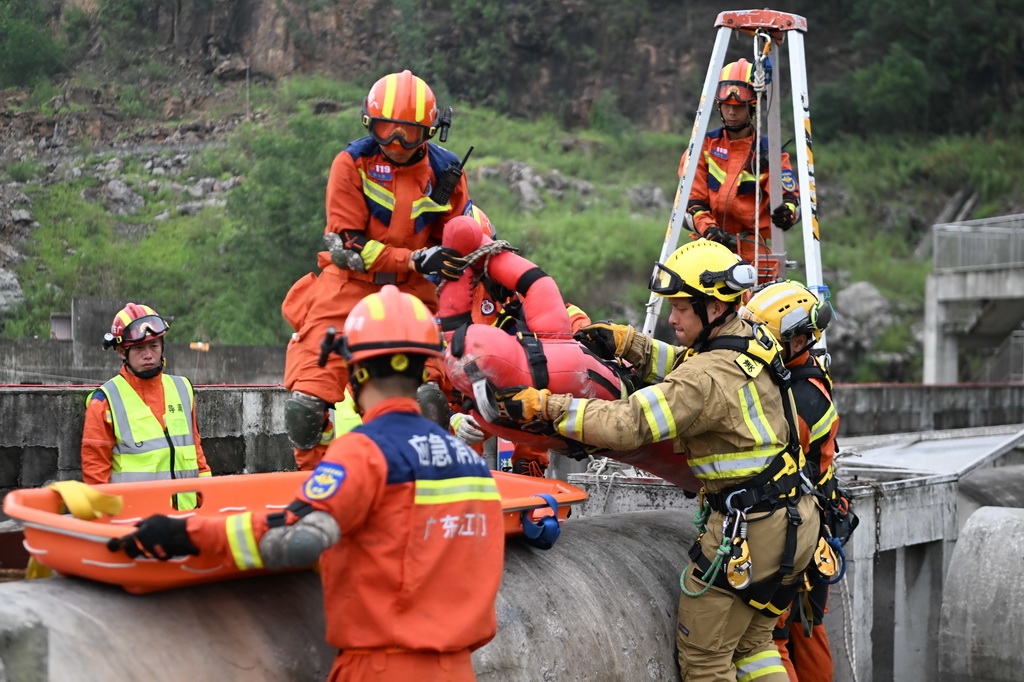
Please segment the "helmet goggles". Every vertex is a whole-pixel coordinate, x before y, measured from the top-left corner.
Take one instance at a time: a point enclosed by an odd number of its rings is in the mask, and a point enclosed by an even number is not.
[[[118,345],[138,344],[144,342],[147,335],[158,337],[167,332],[168,326],[164,319],[158,315],[151,315],[136,319],[129,323],[125,328],[121,336],[113,338],[114,343]]]
[[[727,80],[719,82],[715,97],[716,101],[723,103],[728,103],[732,100],[739,104],[748,104],[755,103],[756,99],[756,95],[753,87],[750,83],[742,81]]]
[[[755,285],[757,275],[753,266],[745,262],[738,262],[723,271],[715,271],[705,270],[700,276],[700,285],[710,288],[720,283],[725,283],[726,287],[735,292],[745,291]],[[709,296],[708,292],[697,289],[684,282],[680,276],[659,262],[655,264],[656,269],[648,286],[653,293],[668,297],[684,294],[693,297],[704,297]]]
[[[427,126],[413,122],[379,118],[372,118],[365,114],[364,122],[370,134],[377,143],[382,146],[387,146],[397,142],[403,149],[410,150],[418,148],[436,133],[437,126]]]

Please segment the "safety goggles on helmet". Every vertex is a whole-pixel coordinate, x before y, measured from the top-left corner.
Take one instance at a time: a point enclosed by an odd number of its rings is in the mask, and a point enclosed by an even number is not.
[[[437,126],[426,126],[412,122],[378,118],[374,118],[364,115],[364,124],[375,141],[382,146],[387,146],[397,142],[403,148],[407,150],[414,150],[433,137],[437,130]]]
[[[796,308],[781,317],[779,325],[780,337],[782,341],[787,341],[801,334],[819,336],[814,334],[825,329],[831,321],[833,311],[831,306],[826,300],[820,300],[806,311],[801,308]]]
[[[702,286],[711,287],[719,283],[725,283],[728,288],[736,292],[742,292],[752,287],[756,282],[756,272],[751,264],[744,262],[737,262],[724,271],[704,271],[700,276],[700,282]],[[681,293],[685,293],[695,297],[704,297],[708,294],[685,283],[680,276],[660,263],[656,263],[656,272],[652,276],[649,287],[652,292],[664,296],[675,296]]]
[[[755,103],[756,99],[756,95],[753,87],[749,82],[728,80],[719,82],[715,97],[716,101],[723,103],[731,103],[730,100],[734,100],[738,104],[748,104]]]
[[[135,319],[127,325],[120,336],[109,335],[114,345],[124,345],[135,344],[143,342],[148,334],[157,338],[167,332],[168,326],[164,319],[158,315],[151,315]]]

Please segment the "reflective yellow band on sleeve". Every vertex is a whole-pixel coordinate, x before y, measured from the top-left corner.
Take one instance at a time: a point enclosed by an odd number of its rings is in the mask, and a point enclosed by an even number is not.
[[[575,440],[583,441],[584,433],[584,415],[588,399],[580,399],[574,398],[570,402],[567,408],[566,413],[562,418],[555,423],[556,431],[562,435]]]
[[[237,567],[241,570],[262,569],[263,565],[252,525],[252,512],[245,512],[240,514],[231,515],[227,517],[226,522],[227,539]]]
[[[360,254],[366,270],[370,270],[373,264],[385,248],[384,244],[378,241],[371,239],[367,241]]]
[[[652,433],[652,438],[654,442],[675,438],[677,434],[677,427],[668,402],[662,390],[657,386],[650,386],[636,392],[631,399],[635,399],[641,404],[645,418]]]

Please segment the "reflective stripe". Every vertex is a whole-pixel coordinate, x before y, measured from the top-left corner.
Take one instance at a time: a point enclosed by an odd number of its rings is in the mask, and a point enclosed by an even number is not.
[[[780,453],[784,451],[784,447],[769,447],[759,450],[734,453],[716,454],[700,458],[689,459],[690,468],[696,476],[712,480],[717,479],[743,477],[748,477],[761,472]]]
[[[252,526],[252,512],[247,512],[228,516],[225,523],[228,542],[237,567],[242,570],[258,569],[263,568],[263,563],[260,555]]]
[[[364,170],[360,168],[359,173],[362,179],[363,194],[375,203],[388,210],[393,212],[395,205],[395,199],[394,194],[382,186],[374,182],[369,178]]]
[[[194,446],[195,443],[194,438],[190,433],[186,435],[180,435],[156,438],[144,441],[125,443],[117,443],[113,448],[113,452],[117,454],[137,455],[144,454],[163,449],[166,449],[169,442],[176,447],[183,447]],[[130,437],[130,427],[121,431],[129,430],[127,437]]]
[[[419,122],[423,120],[426,114],[426,103],[427,99],[426,94],[426,84],[422,79],[414,78],[414,81],[416,89],[416,116],[415,121]]]
[[[396,95],[398,74],[389,74],[385,79],[385,86],[384,99],[382,107],[382,116],[385,118],[393,118],[393,112]]]
[[[712,188],[717,189],[723,183],[726,178],[726,172],[719,166],[710,152],[705,152],[705,156],[709,177],[714,179],[715,182]],[[712,183],[708,182],[710,186]]]
[[[412,205],[411,217],[415,219],[425,214],[432,213],[444,213],[452,209],[450,201],[443,205],[439,205],[428,196],[424,196],[414,201]]]
[[[772,674],[788,675],[777,650],[770,650],[761,652],[745,658],[735,661],[737,682],[748,682]]]
[[[676,438],[677,428],[667,400],[662,390],[657,385],[641,389],[632,395],[643,405],[643,412],[653,436],[653,441],[659,441]]]
[[[182,412],[189,416],[189,421],[191,421],[192,409],[191,397],[188,384],[183,377],[175,375],[166,375],[171,379],[177,389],[180,398],[182,402]]]
[[[493,479],[489,477],[460,477],[451,479],[435,480],[416,480],[415,504],[441,504],[460,501],[473,500],[500,500],[500,495]]]
[[[171,480],[171,471],[143,472],[122,471],[110,474],[110,482],[114,483],[131,482],[137,482],[155,480]],[[178,479],[195,478],[199,477],[199,473],[198,469],[193,469],[189,470],[176,470],[174,478]]]
[[[583,441],[584,430],[583,419],[588,399],[580,399],[575,398],[570,401],[566,413],[555,425],[556,429],[560,434],[575,440]]]
[[[367,242],[360,253],[363,262],[366,269],[370,269],[375,261],[383,251],[385,245],[378,241],[370,239]]]
[[[765,417],[757,390],[752,381],[748,381],[739,391],[739,397],[744,419],[756,444],[762,446],[778,442],[776,436]]]
[[[813,442],[823,437],[827,436],[830,432],[833,424],[837,419],[837,412],[834,405],[830,403],[829,408],[823,416],[810,430],[810,441]]]
[[[676,354],[674,346],[658,341],[652,339],[650,371],[645,379],[646,382],[659,381],[665,377],[675,364]]]

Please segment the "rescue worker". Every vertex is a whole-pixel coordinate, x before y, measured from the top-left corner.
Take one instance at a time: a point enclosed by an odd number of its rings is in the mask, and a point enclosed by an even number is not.
[[[353,305],[388,282],[419,298],[433,311],[437,306],[435,287],[422,273],[438,272],[445,277],[454,277],[459,264],[440,245],[444,225],[450,218],[461,215],[471,206],[465,176],[460,174],[448,198],[435,192],[447,168],[460,159],[429,140],[449,123],[448,116],[440,116],[434,95],[425,82],[407,70],[385,76],[373,85],[363,103],[362,120],[370,135],[350,143],[333,161],[326,191],[325,251],[318,253],[319,275],[309,274],[295,283],[282,304],[282,314],[295,330],[287,349],[283,386],[292,393],[285,406],[285,425],[299,469],[312,470],[322,457],[330,440],[323,435],[329,428],[328,407],[342,400],[348,371],[340,357],[331,357],[325,367],[319,366],[320,344],[328,327],[341,328]],[[440,363],[430,360],[431,379],[437,381],[443,372]]]
[[[826,504],[838,496],[833,462],[835,455],[839,418],[832,399],[831,380],[821,363],[810,351],[832,318],[832,308],[799,282],[787,281],[770,285],[753,296],[740,311],[741,317],[764,325],[782,345],[784,359],[793,376],[792,388],[796,405],[801,444],[806,455],[811,479],[818,483],[819,493],[826,496]],[[823,619],[826,609],[829,585],[819,580],[810,579],[810,591],[798,594],[789,613],[780,618],[773,637],[793,682],[830,682],[833,678],[833,663]]]
[[[767,254],[772,222],[783,231],[789,230],[799,219],[798,190],[787,153],[781,153],[782,202],[769,216],[769,160],[767,136],[761,136],[757,151],[761,155],[760,176],[755,178],[754,126],[753,119],[757,101],[754,83],[753,65],[743,58],[722,68],[715,96],[723,126],[707,132],[701,150],[693,180],[685,218],[688,228],[698,236],[723,244],[749,262],[754,262],[755,247],[760,254]],[[755,192],[758,182],[761,187],[761,204],[755,207]],[[678,168],[681,176],[687,161],[685,153]],[[758,219],[758,237],[754,235],[755,211]]]
[[[470,653],[492,639],[496,631],[495,601],[503,569],[504,536],[501,498],[485,461],[455,437],[422,416],[416,400],[417,387],[424,381],[426,359],[441,357],[441,339],[432,314],[420,300],[390,284],[359,302],[348,315],[343,333],[333,346],[350,365],[349,382],[365,423],[333,440],[326,454],[285,511],[212,516],[197,515],[185,520],[156,515],[145,519],[132,534],[111,541],[111,549],[163,560],[186,554],[212,554],[241,569],[308,567],[320,557],[328,643],[339,650],[328,680],[393,682],[420,681],[464,682],[475,679]]]
[[[194,389],[187,378],[165,373],[164,338],[169,328],[168,322],[151,307],[130,302],[114,316],[109,333],[105,335],[103,347],[116,349],[123,363],[119,374],[88,395],[81,449],[82,476],[85,484],[96,484],[186,478],[212,475],[202,449],[195,417]],[[197,507],[196,493],[181,493],[175,496],[175,508],[185,510]]]
[[[582,330],[596,353],[623,358],[653,383],[618,401],[575,398],[532,388],[512,387],[496,393],[501,412],[523,423],[550,423],[559,434],[611,450],[627,450],[652,442],[671,441],[677,453],[683,453],[701,483],[700,536],[690,551],[691,563],[682,573],[677,636],[678,656],[682,677],[689,682],[732,679],[789,680],[771,636],[777,617],[788,608],[818,536],[818,513],[814,496],[804,495],[801,473],[803,459],[796,436],[792,399],[777,342],[736,315],[740,296],[755,283],[754,269],[722,245],[701,239],[677,248],[650,283],[652,290],[672,303],[669,321],[681,346],[673,346],[637,333],[631,326],[599,323]]]
[[[484,275],[474,287],[470,311],[471,323],[495,326],[513,335],[521,331],[529,331],[523,319],[523,299],[509,285],[514,286],[515,282],[500,282]],[[550,456],[546,447],[514,441],[510,469],[512,473],[542,478],[550,464]],[[450,417],[450,425],[453,432],[467,444],[474,446],[490,436],[472,414],[461,410],[456,400],[456,405]],[[471,212],[467,215],[477,222],[483,235],[491,240],[496,239],[496,230],[488,217],[479,206],[473,205]],[[573,333],[592,322],[582,309],[567,302],[565,306]],[[560,300],[551,304],[560,305]],[[445,297],[443,288],[440,296]]]

